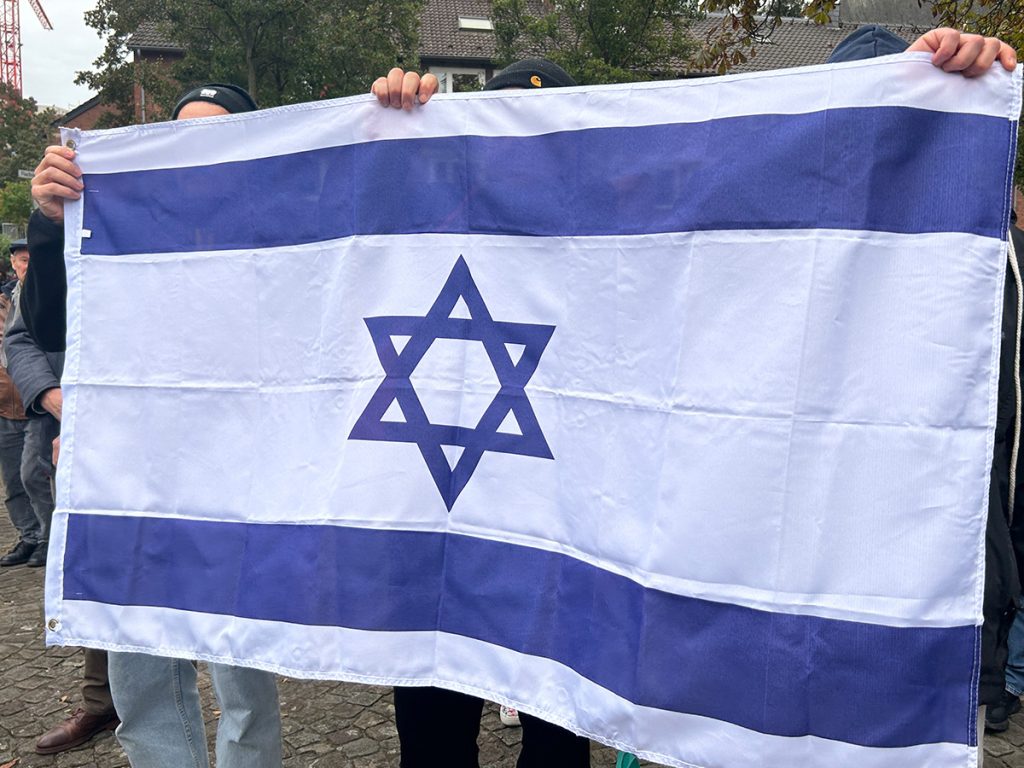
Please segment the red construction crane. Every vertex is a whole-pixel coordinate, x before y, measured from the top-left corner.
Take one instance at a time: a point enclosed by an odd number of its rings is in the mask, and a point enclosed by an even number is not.
[[[21,41],[19,11],[19,0],[0,0],[0,83],[9,86],[19,98],[22,93]],[[52,25],[38,0],[27,0],[45,30],[52,30]]]

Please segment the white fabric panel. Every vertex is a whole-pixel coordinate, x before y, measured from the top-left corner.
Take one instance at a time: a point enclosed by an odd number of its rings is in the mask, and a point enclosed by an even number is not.
[[[211,118],[206,141],[186,155],[169,150],[175,134],[187,128],[187,122],[152,124],[99,132],[66,131],[62,136],[74,139],[87,153],[81,162],[84,173],[108,173],[159,167],[178,167],[235,161],[382,139],[421,138],[469,134],[489,136],[530,135],[587,128],[678,123],[757,114],[797,114],[829,109],[876,106],[907,106],[939,111],[993,115],[1015,121],[1020,115],[1021,68],[1010,74],[996,64],[988,75],[950,87],[945,73],[931,65],[929,53],[912,53],[834,65],[742,74],[709,80],[677,81],[603,86],[598,88],[491,92],[435,96],[433,100],[457,102],[445,110],[432,110],[429,104],[408,115],[384,108],[370,95],[277,108],[268,111]],[[521,99],[522,120],[513,125],[491,119],[481,103],[494,99]],[[1016,104],[1005,111],[993,111],[993,104],[1005,104],[1007,91],[1015,93]],[[127,131],[142,139],[126,146],[119,137]],[[865,70],[886,69],[885,74],[866,76]],[[338,106],[348,113],[345,121],[338,121]],[[557,109],[552,109],[552,97],[559,100]],[[681,86],[686,96],[677,95]]]
[[[783,737],[763,734],[714,719],[636,706],[548,659],[525,655],[464,637],[431,632],[371,632],[319,626],[300,626],[134,606],[124,607],[69,601],[62,605],[64,641],[102,647],[94,638],[118,634],[127,638],[120,650],[157,648],[162,655],[230,663],[243,658],[248,665],[293,677],[342,679],[372,684],[438,684],[503,703],[571,728],[612,747],[628,749],[631,744],[648,745],[639,757],[670,766],[720,768],[831,768],[838,765],[860,768],[907,768],[912,765],[933,768],[969,768],[975,764],[977,749],[962,745],[938,743],[904,748],[871,748],[814,737]],[[270,631],[281,639],[281,646],[295,649],[291,659],[263,657],[260,638]],[[434,675],[415,661],[434,658],[458,661],[458,669],[441,664]],[[193,650],[192,637],[205,637],[211,653],[197,656]],[[384,677],[368,672],[379,668],[381,658],[387,658],[394,674]],[[515,697],[514,691],[530,691],[530,704]],[[559,713],[575,710],[578,719],[568,720]],[[476,670],[476,679],[467,682],[467,670]]]
[[[370,237],[266,252],[81,258],[72,322],[88,330],[70,351],[64,385],[76,430],[64,447],[61,509],[160,513],[201,519],[303,522],[458,531],[565,551],[666,591],[775,610],[895,624],[954,626],[975,623],[977,575],[963,553],[976,547],[984,520],[990,415],[987,408],[1000,298],[994,294],[1005,244],[976,236],[796,232],[730,232],[566,240],[462,236]],[[363,317],[426,313],[459,255],[464,255],[494,320],[556,326],[527,392],[556,461],[488,452],[449,515],[414,444],[349,440],[348,434],[384,375]],[[451,365],[463,372],[471,342],[447,342],[417,370],[417,391],[427,410],[451,408]],[[477,358],[466,384],[475,408],[487,403],[494,384]],[[942,248],[943,260],[921,260],[919,253]],[[110,465],[137,467],[133,473],[111,473]],[[421,256],[426,246],[451,258]]]

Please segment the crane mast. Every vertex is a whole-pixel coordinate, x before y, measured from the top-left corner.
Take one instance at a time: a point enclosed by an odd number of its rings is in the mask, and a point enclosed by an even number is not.
[[[1,0],[3,5],[0,11],[0,82],[10,87],[19,98],[22,91],[21,76],[19,0]]]
[[[19,9],[19,0],[0,0],[0,82],[10,88],[16,97],[22,97],[22,87],[21,35]],[[45,30],[53,30],[52,25],[39,0],[27,0]]]

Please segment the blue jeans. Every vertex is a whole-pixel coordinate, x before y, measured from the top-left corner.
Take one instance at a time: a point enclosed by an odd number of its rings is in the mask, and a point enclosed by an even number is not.
[[[191,661],[137,653],[109,652],[109,679],[115,707],[122,722],[115,733],[134,768],[209,768],[205,729],[196,682],[196,670]],[[208,665],[221,711],[216,738],[216,768],[282,768],[281,726],[276,681],[273,674],[259,670],[212,663]]]
[[[1005,685],[1006,689],[1015,695],[1020,696],[1024,691],[1024,609],[1019,609],[1010,630],[1008,641],[1008,649],[1009,653],[1005,671],[1006,681]]]

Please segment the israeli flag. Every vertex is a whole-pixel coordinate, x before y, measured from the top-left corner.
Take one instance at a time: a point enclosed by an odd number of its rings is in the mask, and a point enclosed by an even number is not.
[[[234,662],[299,677],[447,687],[503,702],[606,743],[671,766],[908,768],[974,765],[986,499],[992,450],[1012,154],[1021,106],[1021,71],[965,79],[940,72],[922,54],[697,81],[440,97],[406,114],[361,97],[202,120],[64,135],[76,143],[87,191],[67,213],[69,332],[63,443],[47,593],[48,642]]]

